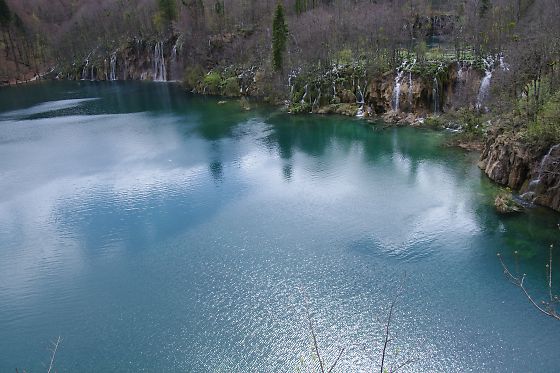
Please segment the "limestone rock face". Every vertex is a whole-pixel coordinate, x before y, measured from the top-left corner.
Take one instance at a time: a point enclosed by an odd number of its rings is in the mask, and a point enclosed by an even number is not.
[[[530,164],[534,161],[524,145],[517,140],[511,133],[502,131],[498,129],[489,135],[478,166],[493,180],[498,183],[509,187],[518,190],[529,177],[529,172]]]
[[[554,146],[549,149],[535,149],[527,145],[513,133],[497,127],[489,135],[480,159],[479,166],[493,181],[519,191],[523,197],[534,203],[560,211],[560,144]]]

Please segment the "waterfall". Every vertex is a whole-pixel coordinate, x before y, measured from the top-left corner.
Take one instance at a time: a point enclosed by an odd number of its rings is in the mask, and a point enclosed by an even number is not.
[[[365,103],[364,94],[359,84],[358,84],[357,88],[357,92],[358,92],[360,96],[360,100],[355,103],[359,104],[363,105]]]
[[[87,69],[89,64],[89,60],[87,59],[86,58],[85,65],[83,67],[82,71],[81,80],[85,80],[87,75]]]
[[[89,63],[89,59],[91,55],[91,52],[86,58],[85,63],[82,70],[81,80],[85,80],[87,76],[87,74]]]
[[[485,66],[485,75],[482,80],[480,86],[476,104],[476,109],[480,111],[486,110],[484,103],[488,97],[491,82],[493,73],[494,60],[490,56],[484,60]]]
[[[464,77],[465,79],[463,68],[460,62],[458,60],[457,65],[457,77],[459,81],[464,81]]]
[[[416,63],[416,59],[410,61],[404,60],[400,66],[396,70],[397,74],[395,78],[395,82],[393,90],[391,105],[393,111],[398,112],[400,108],[400,98],[402,81],[404,77],[405,72],[409,72],[409,86],[408,99],[411,104],[413,100],[412,93],[412,69]]]
[[[399,69],[397,70],[397,74],[395,79],[395,83],[393,91],[393,110],[395,111],[399,111],[400,94],[401,90],[401,84],[404,73],[404,70]]]
[[[409,71],[409,82],[408,95],[408,99],[410,107],[409,111],[412,111],[413,109],[413,84],[412,73],[413,72]]]
[[[175,79],[181,75],[180,67],[178,65],[178,51],[183,47],[179,44],[182,38],[178,37],[172,49],[169,63],[170,65],[170,77],[171,79]]]
[[[434,102],[434,113],[436,113],[437,114],[440,110],[440,106],[439,99],[440,101],[439,92],[439,83],[437,77],[438,76],[434,76],[432,94]]]
[[[156,42],[154,49],[154,66],[153,81],[167,81],[167,75],[164,56],[163,51],[163,42]]]
[[[527,191],[521,195],[522,199],[532,202],[536,199],[537,188],[541,185],[542,178],[545,172],[545,168],[548,163],[552,153],[559,149],[560,149],[560,144],[556,144],[549,149],[548,153],[544,156],[539,165],[538,173],[536,178],[532,179],[529,183]]]
[[[91,68],[91,75],[90,79],[91,78],[90,80],[92,81],[96,80],[94,78],[94,66],[92,63]]]
[[[306,84],[304,88],[305,90],[304,94],[301,100],[301,104],[303,105],[305,104],[305,100],[308,94],[308,84]]]
[[[115,53],[112,54],[110,60],[110,71],[109,80],[113,81],[117,80],[116,75],[117,56],[115,51]]]
[[[322,92],[321,94],[321,89],[319,86],[318,91],[318,95],[315,99],[312,105],[311,112],[313,109],[313,107],[317,107],[321,98]]]
[[[360,100],[355,103],[360,104],[360,106],[356,115],[358,117],[363,117],[364,115],[364,111],[365,99],[364,94],[359,84],[358,83],[357,90],[360,95]],[[367,81],[365,84],[367,85]]]
[[[499,59],[499,65],[503,72],[504,71],[510,71],[509,64],[508,64],[504,62],[504,55],[502,54],[500,54]]]

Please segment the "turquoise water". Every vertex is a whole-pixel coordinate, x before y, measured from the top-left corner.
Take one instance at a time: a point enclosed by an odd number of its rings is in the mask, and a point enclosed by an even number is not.
[[[557,227],[560,216],[540,208],[514,217],[498,217],[491,206],[496,188],[476,168],[476,155],[445,147],[446,134],[407,128],[387,129],[358,120],[335,117],[288,116],[270,107],[253,105],[253,111],[242,111],[238,102],[190,96],[177,87],[168,84],[63,82],[0,89],[0,371],[44,372],[49,359],[49,341],[63,337],[55,362],[59,372],[145,371],[218,372],[310,372],[314,363],[305,310],[306,302],[315,322],[319,346],[327,362],[332,362],[341,347],[345,347],[338,372],[374,371],[379,364],[384,321],[389,305],[403,287],[396,306],[389,360],[393,364],[412,357],[415,361],[404,372],[520,371],[553,372],[559,366],[560,324],[539,314],[503,275],[495,254],[501,251],[512,267],[527,274],[528,285],[537,297],[544,294],[547,245],[560,242]],[[519,261],[511,259],[518,249]]]

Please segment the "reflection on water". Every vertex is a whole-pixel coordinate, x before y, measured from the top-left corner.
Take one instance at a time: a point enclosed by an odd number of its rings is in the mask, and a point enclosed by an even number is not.
[[[332,117],[289,116],[264,105],[246,113],[234,99],[220,106],[215,99],[188,96],[177,87],[165,84],[60,82],[0,90],[0,372],[18,368],[41,371],[49,340],[61,334],[64,340],[58,359],[59,372],[69,371],[293,371],[313,363],[303,304],[309,296],[322,350],[329,358],[346,346],[339,371],[365,371],[378,365],[384,313],[403,277],[406,291],[397,307],[391,362],[405,354],[418,360],[409,371],[553,371],[559,362],[555,350],[560,338],[559,326],[540,316],[502,275],[495,253],[522,252],[521,266],[538,290],[544,283],[543,265],[549,243],[558,243],[558,215],[541,209],[503,219],[492,210],[492,196],[496,189],[475,167],[475,157],[443,146],[444,134],[408,129],[382,130],[355,120]]]

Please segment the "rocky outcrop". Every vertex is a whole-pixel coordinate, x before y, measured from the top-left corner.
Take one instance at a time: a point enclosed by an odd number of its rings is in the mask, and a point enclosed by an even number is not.
[[[560,144],[553,146],[548,149],[539,149],[528,145],[517,135],[503,128],[495,128],[489,134],[479,162],[479,166],[489,178],[498,183],[518,191],[522,198],[528,201],[560,211]]]

